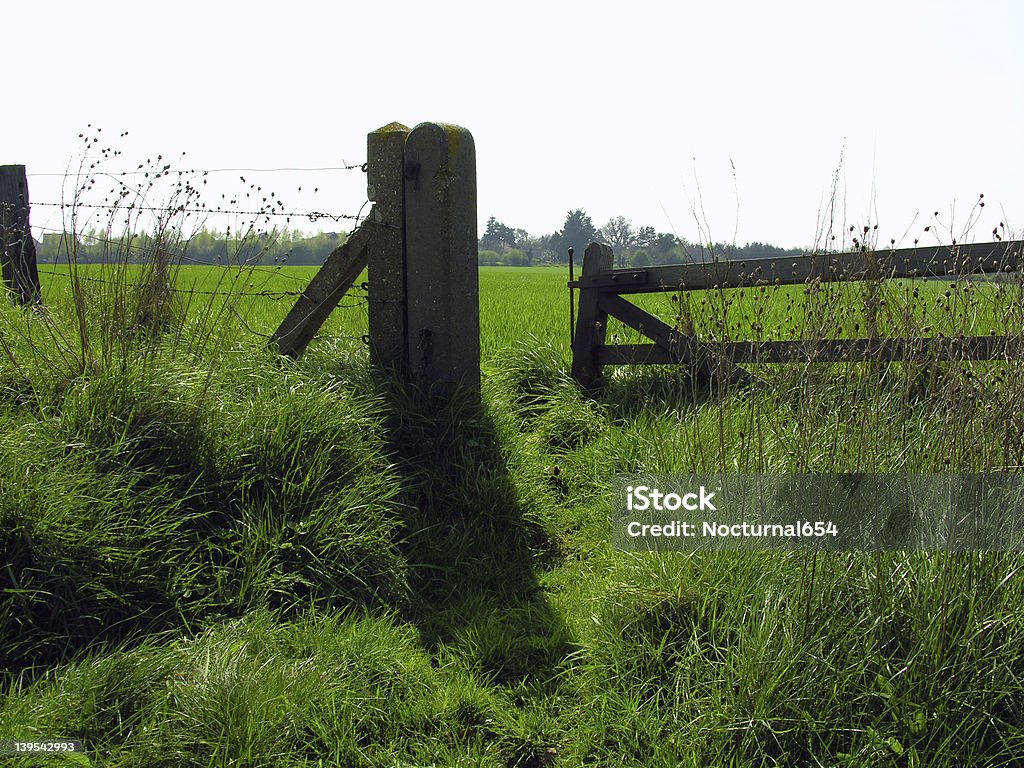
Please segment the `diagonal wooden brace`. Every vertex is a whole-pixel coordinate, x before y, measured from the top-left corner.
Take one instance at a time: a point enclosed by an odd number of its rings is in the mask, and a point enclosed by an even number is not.
[[[646,336],[668,352],[673,362],[692,365],[700,377],[710,381],[721,381],[732,384],[749,384],[756,380],[753,376],[718,353],[714,345],[699,341],[694,337],[682,333],[655,316],[645,311],[614,293],[601,293],[599,300],[600,309]]]
[[[344,243],[332,252],[271,338],[270,345],[282,355],[295,358],[301,355],[317,332],[367,265],[367,249],[375,223],[372,209],[369,217],[352,233]]]

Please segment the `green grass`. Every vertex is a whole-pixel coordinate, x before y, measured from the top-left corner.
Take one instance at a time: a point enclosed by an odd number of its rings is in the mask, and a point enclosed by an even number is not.
[[[760,366],[758,387],[718,391],[682,369],[622,368],[597,395],[583,395],[569,377],[567,274],[561,269],[485,268],[480,271],[484,406],[458,400],[443,407],[371,375],[364,346],[365,304],[340,308],[300,361],[281,361],[264,350],[265,340],[313,270],[293,268],[236,274],[216,267],[183,267],[174,280],[185,291],[153,330],[131,290],[106,290],[121,273],[90,266],[81,323],[67,277],[44,276],[49,320],[5,305],[0,313],[0,544],[4,590],[0,600],[0,738],[82,738],[91,764],[116,766],[513,765],[770,765],[893,766],[1017,765],[1024,750],[1024,559],[1018,554],[631,554],[611,549],[609,492],[615,472],[900,472],[1016,470],[1024,465],[1021,370],[1019,362]],[[806,286],[644,297],[638,302],[708,339],[940,332],[959,335],[1019,329],[1019,287],[933,282],[838,288]],[[613,326],[610,338],[636,343],[634,332]]]

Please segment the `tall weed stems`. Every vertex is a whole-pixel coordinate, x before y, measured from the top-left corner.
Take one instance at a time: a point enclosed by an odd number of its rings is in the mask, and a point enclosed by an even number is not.
[[[259,262],[282,233],[272,225],[276,201],[268,203],[266,197],[255,213],[239,215],[227,226],[225,254],[213,280],[188,273],[189,243],[209,222],[203,195],[206,173],[180,170],[162,154],[139,163],[132,173],[106,171],[111,161],[124,166],[122,151],[101,143],[101,128],[82,136],[81,152],[65,178],[62,230],[60,247],[45,311],[18,321],[13,318],[0,329],[0,348],[15,368],[21,368],[28,357],[63,383],[113,368],[127,369],[162,356],[204,369],[235,348],[245,326],[241,287],[260,286],[272,277],[271,270],[259,270]]]
[[[818,229],[828,240],[815,245],[813,252],[855,251],[864,255],[867,279],[850,282],[813,280],[797,286],[781,286],[766,280],[750,286],[681,293],[673,296],[675,328],[712,345],[736,341],[797,340],[802,351],[791,363],[751,365],[758,379],[749,401],[748,424],[734,427],[744,445],[739,453],[726,444],[732,441],[727,423],[736,421],[736,397],[720,392],[714,400],[719,422],[718,439],[707,446],[707,436],[698,442],[717,451],[716,470],[828,472],[928,472],[1017,470],[1024,465],[1024,445],[1019,428],[1022,405],[1020,350],[1024,292],[1021,270],[1006,269],[991,275],[954,274],[946,278],[890,279],[879,271],[879,257],[890,248],[909,246],[892,238],[885,247],[878,244],[878,223],[848,227],[839,240],[834,232],[836,197],[836,191]],[[823,342],[833,339],[929,338],[956,344],[967,338],[990,335],[1008,338],[993,360],[973,361],[919,353],[899,362],[820,363],[814,357]],[[913,241],[913,247],[954,246],[970,240],[984,210],[984,195],[976,200],[961,230],[941,221],[938,211]],[[1013,240],[1002,221],[992,232],[993,239]]]

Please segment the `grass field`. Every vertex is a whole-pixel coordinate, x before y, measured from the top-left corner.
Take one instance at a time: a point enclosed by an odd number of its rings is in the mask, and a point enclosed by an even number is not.
[[[440,408],[371,375],[366,360],[366,302],[348,299],[301,360],[281,361],[263,348],[313,269],[241,271],[189,266],[175,275],[178,301],[159,306],[130,287],[140,273],[84,268],[77,295],[68,276],[44,275],[48,317],[4,306],[0,318],[0,539],[4,588],[0,603],[0,738],[83,740],[82,764],[118,766],[741,765],[903,766],[1020,765],[1024,747],[1024,557],[1017,553],[631,554],[611,549],[610,484],[616,472],[937,472],[1019,470],[1024,464],[1024,379],[1019,362],[760,366],[761,386],[726,391],[707,386],[682,369],[621,368],[591,397],[569,379],[568,295],[562,268],[483,268],[480,274],[484,409],[459,400]],[[649,295],[640,303],[706,338],[800,338],[877,333],[1020,333],[1021,285],[932,282]],[[639,342],[631,331],[612,326],[611,339]],[[9,758],[10,765],[40,765],[37,758]]]

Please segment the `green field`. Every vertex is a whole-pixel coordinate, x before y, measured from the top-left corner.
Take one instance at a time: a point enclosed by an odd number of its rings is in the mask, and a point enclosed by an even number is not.
[[[627,554],[610,546],[610,482],[619,472],[1018,472],[1024,465],[1024,378],[1019,361],[759,366],[753,387],[724,389],[674,368],[615,368],[600,392],[583,394],[570,378],[567,273],[559,268],[482,268],[480,274],[484,408],[460,400],[442,405],[372,375],[367,363],[365,293],[346,298],[302,359],[287,362],[266,351],[265,342],[314,270],[182,267],[166,304],[135,288],[140,270],[83,267],[76,293],[69,275],[44,275],[45,314],[3,306],[0,345],[0,739],[82,739],[81,764],[112,766],[704,766],[708,765],[905,766],[1019,765],[1024,749],[1024,558],[1018,553]],[[706,340],[905,334],[1019,334],[1023,304],[1020,280],[998,284],[938,281],[755,289],[647,296],[639,303]],[[611,325],[609,340],[637,343],[636,333]],[[38,757],[13,758],[10,765],[42,765]]]

